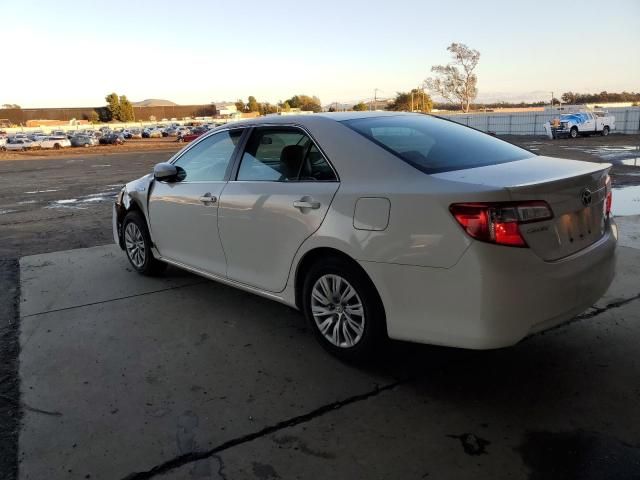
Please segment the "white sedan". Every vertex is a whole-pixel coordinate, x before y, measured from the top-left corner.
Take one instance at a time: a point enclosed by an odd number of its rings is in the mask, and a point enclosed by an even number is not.
[[[29,150],[36,147],[37,144],[28,139],[24,138],[12,138],[14,139],[9,139],[5,145],[3,145],[3,149],[10,151],[24,151]]]
[[[39,143],[40,148],[45,149],[60,149],[64,148],[71,147],[71,142],[67,137],[59,136],[47,136],[42,138]]]
[[[265,117],[216,128],[179,151],[169,162],[156,165],[153,173],[127,184],[117,197],[113,217],[114,237],[138,273],[158,275],[168,263],[302,310],[323,347],[345,359],[368,356],[388,338],[476,349],[488,349],[512,345],[531,334],[565,322],[591,306],[606,291],[614,275],[617,229],[611,215],[610,165],[543,157],[475,130],[440,118],[416,114],[356,112],[309,116]]]

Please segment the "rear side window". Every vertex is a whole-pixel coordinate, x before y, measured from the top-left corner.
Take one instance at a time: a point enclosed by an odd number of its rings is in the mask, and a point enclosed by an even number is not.
[[[424,173],[431,174],[505,163],[535,156],[530,152],[489,135],[453,122],[424,115],[419,116],[394,116],[366,118],[343,121],[341,122]]]
[[[337,181],[336,176],[328,163],[306,133],[294,127],[264,127],[254,129],[242,158],[237,177],[238,181],[277,181],[281,182],[302,181]]]

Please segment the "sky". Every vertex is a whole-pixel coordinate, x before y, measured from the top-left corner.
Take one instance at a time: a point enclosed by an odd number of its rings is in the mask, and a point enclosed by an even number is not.
[[[430,66],[449,62],[447,47],[451,42],[462,42],[482,53],[477,70],[480,101],[549,100],[552,90],[558,98],[561,92],[640,91],[640,0],[470,1],[377,1],[323,0],[273,1],[245,0],[224,1],[154,0],[65,1],[0,0],[5,55],[0,70],[0,102],[30,107],[103,106],[105,95],[114,91],[135,101],[151,98],[167,99],[180,104],[201,104],[254,96],[260,101],[278,102],[297,94],[318,95],[323,104],[369,100],[377,87],[379,97],[386,98],[418,86],[430,73]]]

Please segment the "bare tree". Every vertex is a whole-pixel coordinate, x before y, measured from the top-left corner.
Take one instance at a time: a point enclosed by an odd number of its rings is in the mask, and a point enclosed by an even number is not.
[[[426,79],[425,83],[428,89],[451,103],[458,103],[463,111],[468,112],[470,104],[477,97],[477,77],[474,71],[478,63],[480,56],[480,52],[461,43],[453,43],[446,49],[452,54],[452,60],[449,64],[432,66],[431,70],[435,75]]]

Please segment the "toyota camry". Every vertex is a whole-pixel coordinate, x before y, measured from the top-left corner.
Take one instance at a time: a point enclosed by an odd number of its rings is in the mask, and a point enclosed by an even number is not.
[[[169,264],[301,309],[322,346],[346,360],[369,356],[388,338],[474,349],[489,349],[512,345],[531,334],[557,325],[584,311],[602,296],[613,279],[617,230],[611,215],[610,165],[540,156],[494,137],[447,120],[420,114],[354,112],[303,116],[270,116],[224,125],[204,134],[147,175],[126,185],[117,197],[113,212],[114,237],[138,273],[157,275]]]

